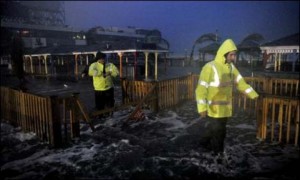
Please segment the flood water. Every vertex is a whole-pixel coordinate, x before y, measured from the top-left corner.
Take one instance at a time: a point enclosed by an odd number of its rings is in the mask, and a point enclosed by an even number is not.
[[[262,142],[256,139],[256,124],[255,117],[246,113],[241,110],[237,110],[227,124],[227,134],[225,142],[225,153],[221,156],[212,153],[199,143],[200,138],[205,130],[203,123],[196,111],[196,102],[188,101],[176,107],[163,110],[156,114],[146,109],[142,111],[147,115],[144,121],[124,123],[129,114],[134,107],[114,113],[113,117],[100,121],[93,120],[97,131],[92,132],[88,125],[82,121],[80,125],[81,139],[75,139],[63,148],[55,149],[38,140],[34,133],[23,133],[19,127],[13,127],[1,120],[1,179],[68,179],[192,179],[299,179],[299,148],[292,145],[285,145],[274,142]],[[91,81],[87,80],[80,80],[76,82],[69,80],[46,80],[38,78],[28,78],[29,92],[40,94],[57,94],[76,91],[80,93],[80,98],[90,111],[94,106],[94,94]],[[118,104],[120,102],[120,87],[116,85],[115,90]],[[16,84],[15,80],[5,82],[12,85]]]

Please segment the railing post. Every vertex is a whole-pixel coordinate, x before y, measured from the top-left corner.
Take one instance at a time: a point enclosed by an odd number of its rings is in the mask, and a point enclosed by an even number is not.
[[[26,115],[25,110],[25,99],[24,95],[25,96],[23,92],[21,91],[19,91],[20,103],[20,116],[21,114],[20,120],[18,124],[20,126],[24,128],[26,124],[27,113]]]
[[[80,136],[80,128],[79,115],[79,111],[78,106],[75,105],[77,104],[76,101],[77,97],[78,99],[79,93],[73,93],[72,96],[71,102],[72,102],[70,114],[70,120],[71,134],[71,138],[81,137]]]
[[[127,89],[126,82],[129,81],[125,79],[127,78],[120,78],[120,83],[122,91],[122,104],[123,104],[127,103],[128,99],[127,96],[128,98],[127,93]]]
[[[258,97],[257,102],[256,116],[257,124],[257,136],[256,134],[257,139],[263,140],[263,134],[262,136],[263,130],[262,130],[263,128],[263,120],[264,122],[263,117],[264,117],[263,114],[265,112],[263,112],[265,104],[263,103],[264,98],[262,94]]]
[[[152,107],[154,112],[158,112],[159,110],[159,89],[158,85],[159,87],[159,82],[155,81],[151,84],[154,86],[155,86],[154,93],[153,91],[154,98]]]
[[[50,130],[50,134],[51,138],[50,139],[50,143],[55,147],[60,147],[62,144],[61,124],[60,113],[59,101],[57,96],[51,96],[51,109]]]

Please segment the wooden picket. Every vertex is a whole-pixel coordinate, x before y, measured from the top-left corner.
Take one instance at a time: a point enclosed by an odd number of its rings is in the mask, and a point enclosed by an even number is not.
[[[262,100],[262,109],[260,119],[258,119],[258,123],[257,138],[264,140],[266,140],[269,136],[271,141],[277,141],[281,143],[289,143],[293,138],[295,146],[299,144],[298,139],[299,141],[299,100],[293,99],[293,98],[273,96],[271,95],[266,95]]]
[[[154,84],[156,85],[157,89],[156,93],[153,95],[156,100],[158,105],[158,109],[172,107],[184,101],[188,100],[192,100],[194,97],[195,82],[195,77],[191,75],[183,77],[153,82],[143,81],[122,80],[123,98],[123,103],[127,103],[142,100],[149,91]],[[153,102],[151,103],[148,102],[148,104],[153,104]]]
[[[62,143],[69,139],[80,137],[80,129],[79,118],[82,117],[90,125],[92,130],[94,130],[94,128],[88,117],[90,117],[85,110],[85,108],[78,98],[78,94],[73,94],[70,96],[65,97],[47,96],[43,96],[35,95],[6,87],[0,87],[1,97],[1,118],[16,126],[20,126],[24,132],[33,132],[42,140],[49,143],[55,147],[59,147],[63,145]],[[64,127],[63,134],[61,128]]]
[[[51,138],[49,131],[49,124],[51,120],[48,112],[51,112],[51,107],[49,101],[51,100],[47,97],[45,97],[24,93],[20,91],[4,87],[1,87],[1,118],[8,121],[16,126],[20,126],[24,132],[35,132],[38,137],[44,140],[49,142]]]

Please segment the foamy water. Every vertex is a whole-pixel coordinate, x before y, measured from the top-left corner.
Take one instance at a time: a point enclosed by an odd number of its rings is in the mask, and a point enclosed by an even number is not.
[[[205,129],[196,111],[196,103],[191,101],[171,109],[162,110],[157,115],[145,109],[146,120],[139,122],[124,125],[124,121],[134,108],[115,112],[113,117],[96,123],[96,132],[92,132],[88,125],[83,122],[80,123],[81,138],[73,141],[64,148],[52,149],[46,144],[38,140],[34,133],[24,133],[17,127],[13,127],[1,121],[1,177],[18,179],[67,178],[120,179],[144,179],[148,178],[157,179],[214,179],[229,178],[252,179],[295,179],[300,177],[296,169],[299,165],[299,148],[292,145],[282,145],[278,143],[262,142],[256,139],[256,128],[255,117],[248,116],[241,112],[236,112],[227,125],[227,136],[225,142],[225,154],[221,156],[214,155],[197,143]],[[94,107],[93,102],[94,95],[90,82],[86,81],[72,82],[47,82],[35,79],[31,81],[34,88],[30,91],[42,94],[61,93],[72,91],[80,91],[80,97],[90,110]],[[120,87],[115,87],[116,92],[120,92]]]

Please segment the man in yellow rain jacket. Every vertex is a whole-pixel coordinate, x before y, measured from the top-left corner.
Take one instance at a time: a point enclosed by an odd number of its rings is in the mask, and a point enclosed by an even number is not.
[[[114,106],[114,89],[113,78],[117,77],[119,74],[119,72],[115,65],[111,63],[105,63],[106,54],[99,52],[96,55],[95,59],[96,61],[89,66],[89,69],[88,74],[93,77],[93,84],[95,92],[95,99],[96,109],[98,110],[102,110],[105,108],[109,108]]]
[[[258,95],[251,86],[247,84],[233,63],[236,59],[236,53],[237,49],[234,43],[231,39],[226,39],[223,43],[218,50],[216,56],[214,60],[205,64],[202,69],[196,90],[197,111],[200,115],[201,119],[204,118],[206,122],[205,127],[207,128],[210,148],[216,153],[223,152],[224,148],[224,140],[226,136],[226,125],[228,118],[232,116],[232,92],[233,84],[235,84],[238,90],[244,94],[249,98],[254,99],[258,97]]]

